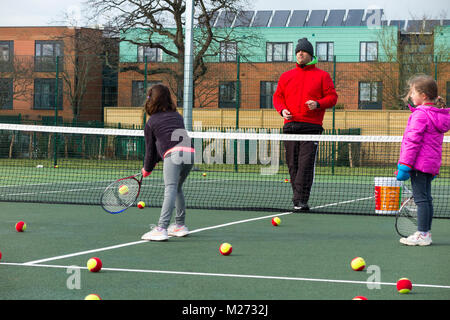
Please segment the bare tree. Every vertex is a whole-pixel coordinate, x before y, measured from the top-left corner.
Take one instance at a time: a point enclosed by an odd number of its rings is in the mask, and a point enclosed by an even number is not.
[[[107,16],[110,23],[121,35],[121,41],[126,41],[136,45],[159,49],[166,55],[176,62],[177,68],[162,64],[147,70],[148,74],[168,74],[173,78],[175,85],[171,88],[180,101],[181,101],[184,75],[184,55],[185,51],[184,34],[186,4],[184,0],[162,0],[158,1],[134,0],[87,0],[87,4],[94,12],[93,16],[97,19]],[[232,28],[223,28],[220,33],[213,31],[213,23],[214,19],[220,11],[224,11],[237,14],[247,5],[246,0],[194,0],[196,28],[201,32],[194,32],[194,57],[193,62],[194,84],[207,73],[207,63],[210,57],[219,55],[221,42],[238,42],[253,46],[256,35],[248,33],[244,34],[235,32]],[[120,72],[135,71],[144,74],[144,70],[135,65],[122,66]],[[134,38],[128,36],[133,30],[141,29],[141,36]],[[155,36],[164,38],[168,41],[163,43],[155,40]]]
[[[15,100],[21,100],[26,101],[30,99],[30,88],[33,83],[34,62],[32,58],[27,56],[16,56],[15,54],[11,61],[1,63],[0,66],[0,106],[4,105]]]

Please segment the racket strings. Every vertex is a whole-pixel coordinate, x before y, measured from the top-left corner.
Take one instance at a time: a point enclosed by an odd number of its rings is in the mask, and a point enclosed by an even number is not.
[[[139,183],[134,179],[126,179],[117,181],[110,185],[105,191],[102,197],[102,205],[107,211],[112,212],[120,212],[129,207],[134,203],[139,193]]]
[[[397,216],[396,221],[396,227],[397,231],[401,236],[406,237],[416,232],[417,230],[417,207],[412,196],[403,203],[401,208]]]

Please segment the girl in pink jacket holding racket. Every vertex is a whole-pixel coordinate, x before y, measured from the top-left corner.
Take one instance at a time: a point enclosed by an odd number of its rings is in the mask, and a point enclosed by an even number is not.
[[[416,108],[409,106],[412,113],[409,118],[403,136],[398,167],[397,180],[405,181],[411,178],[411,183],[414,200],[417,206],[418,231],[409,237],[399,239],[402,244],[413,246],[417,245],[424,246],[432,244],[431,233],[431,226],[433,214],[433,208],[431,190],[431,183],[435,176],[438,175],[442,160],[442,149],[444,134],[450,130],[450,109],[445,109],[445,101],[438,96],[437,83],[431,76],[419,75],[412,78],[409,82],[409,91],[405,100],[411,99]]]

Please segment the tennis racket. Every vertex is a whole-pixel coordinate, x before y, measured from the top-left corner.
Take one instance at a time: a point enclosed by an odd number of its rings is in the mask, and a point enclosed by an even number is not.
[[[417,205],[415,204],[413,196],[411,191],[409,191],[404,185],[403,189],[401,206],[399,210],[396,215],[395,223],[395,227],[396,231],[399,235],[403,237],[407,237],[417,231]]]
[[[120,179],[112,183],[106,188],[102,194],[101,199],[101,205],[104,210],[109,213],[113,214],[117,214],[123,212],[134,204],[140,193],[141,186],[143,177],[141,173],[139,173],[132,176]]]

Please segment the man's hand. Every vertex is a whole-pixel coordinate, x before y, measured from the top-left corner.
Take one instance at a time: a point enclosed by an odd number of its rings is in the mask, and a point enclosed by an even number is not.
[[[306,104],[309,108],[311,110],[317,109],[318,108],[318,104],[317,101],[309,100],[306,103]]]
[[[282,117],[287,120],[289,120],[293,117],[292,116],[289,110],[285,109],[283,109],[281,113]]]

